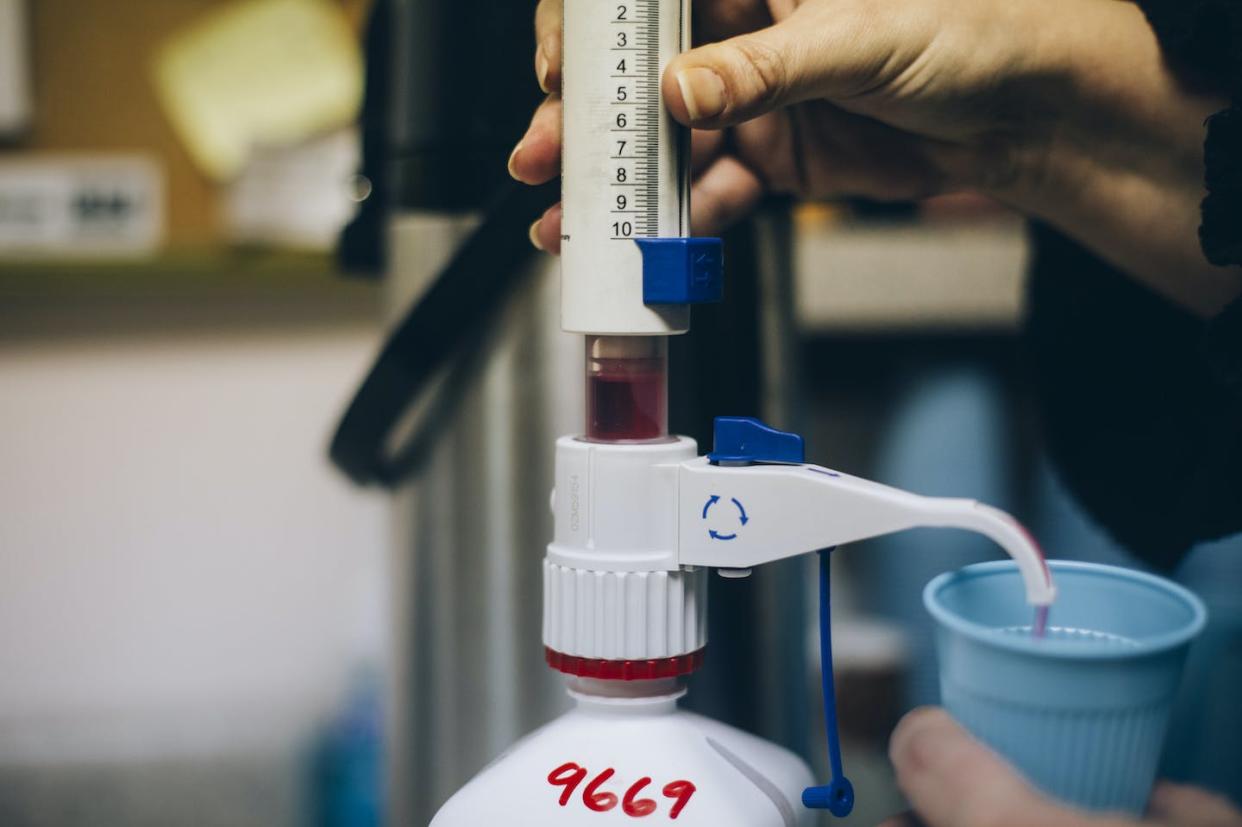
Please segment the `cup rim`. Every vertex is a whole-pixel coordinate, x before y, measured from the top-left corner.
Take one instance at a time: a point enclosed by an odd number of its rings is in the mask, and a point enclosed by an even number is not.
[[[923,603],[937,623],[981,644],[997,649],[1052,658],[1101,661],[1131,659],[1161,653],[1188,643],[1200,634],[1206,624],[1207,610],[1202,600],[1188,589],[1168,579],[1128,568],[1068,560],[1048,560],[1047,565],[1054,574],[1059,571],[1086,573],[1111,579],[1122,579],[1143,585],[1181,600],[1191,611],[1191,620],[1176,630],[1137,641],[1138,646],[1102,651],[1090,651],[1066,641],[1036,640],[1019,636],[997,635],[993,628],[963,618],[947,609],[940,601],[940,594],[947,587],[962,580],[1017,572],[1017,565],[1009,559],[975,564],[940,574],[927,584],[923,592]]]

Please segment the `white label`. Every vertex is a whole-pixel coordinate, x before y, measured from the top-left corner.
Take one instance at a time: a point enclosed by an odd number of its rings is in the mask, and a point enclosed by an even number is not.
[[[163,173],[158,164],[143,156],[90,156],[0,161],[0,255],[54,254],[59,255],[133,255],[154,252],[162,241],[164,229]]]
[[[358,131],[350,126],[292,146],[258,148],[238,178],[225,187],[223,210],[229,240],[236,243],[269,244],[328,252],[333,249],[344,226],[352,219],[357,209],[353,177],[361,161]]]

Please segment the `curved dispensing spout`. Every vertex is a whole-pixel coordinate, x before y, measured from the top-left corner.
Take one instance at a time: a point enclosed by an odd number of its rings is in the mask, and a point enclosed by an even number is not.
[[[802,437],[773,430],[754,418],[721,418],[717,420],[715,449],[707,457],[681,464],[679,486],[681,502],[679,555],[681,564],[740,569],[913,528],[926,527],[957,528],[980,533],[994,540],[1016,562],[1025,584],[1027,601],[1033,606],[1049,606],[1057,594],[1040,547],[1015,519],[1002,511],[973,500],[929,497],[886,486],[827,468],[803,463]]]
[[[1004,511],[973,500],[933,498],[925,498],[922,526],[958,528],[985,535],[998,544],[1015,562],[1023,579],[1027,603],[1037,607],[1049,607],[1055,600],[1056,590],[1042,550],[1037,542],[1017,520]]]

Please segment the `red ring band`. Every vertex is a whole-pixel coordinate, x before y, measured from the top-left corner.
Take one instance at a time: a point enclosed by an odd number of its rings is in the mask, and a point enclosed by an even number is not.
[[[612,660],[592,659],[563,654],[545,646],[545,660],[550,667],[563,673],[578,677],[606,680],[635,681],[678,677],[692,673],[702,666],[705,650],[701,649],[688,654],[666,658],[642,660]]]

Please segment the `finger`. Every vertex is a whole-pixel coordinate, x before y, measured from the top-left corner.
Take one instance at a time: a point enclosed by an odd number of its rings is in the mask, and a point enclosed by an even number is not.
[[[962,182],[951,168],[961,169],[963,165],[950,158],[955,148],[950,145],[903,131],[876,120],[844,110],[825,102],[815,102],[790,111],[790,118],[798,120],[805,141],[813,142],[817,150],[802,154],[805,193],[817,197],[851,195],[886,200],[919,198],[953,188]]]
[[[692,50],[672,60],[664,76],[662,90],[669,109],[679,122],[702,128],[719,128],[736,124],[782,106],[815,98],[850,98],[898,74],[923,52],[935,32],[934,23],[920,16],[913,25],[897,27],[882,25],[875,19],[877,4],[814,3],[801,5],[792,14],[766,28]]]
[[[806,188],[802,179],[801,159],[796,145],[792,110],[767,114],[741,124],[733,130],[735,153],[742,162],[752,169],[759,171],[768,188],[775,192],[805,194]]]
[[[563,104],[559,98],[547,98],[536,111],[527,132],[512,152],[508,165],[510,176],[524,183],[538,185],[546,182],[559,175],[561,162]]]
[[[763,195],[764,187],[758,176],[734,157],[724,156],[715,161],[698,179],[693,186],[691,218],[692,232],[696,235],[716,235],[742,219],[752,211]]]
[[[693,130],[691,144],[692,174],[697,176],[717,159],[723,150],[724,142],[724,133],[717,131],[709,131]]]
[[[692,17],[694,26],[696,43],[714,42],[733,37],[770,26],[773,22],[772,14],[764,0],[695,0]]]
[[[1152,794],[1148,813],[1157,820],[1182,827],[1242,827],[1242,814],[1224,798],[1194,787],[1166,782],[1161,782]]]
[[[531,226],[529,234],[532,245],[538,249],[558,256],[561,248],[562,206],[558,203],[546,211],[542,217]]]
[[[890,757],[896,770],[898,785],[918,814],[929,827],[994,827],[1001,824],[1011,827],[1087,827],[1093,822],[1072,811],[1058,807],[1036,792],[995,754],[969,736],[942,709],[922,708],[907,715],[895,730],[890,743]]]
[[[559,94],[561,89],[563,29],[563,0],[540,0],[536,10],[535,28],[537,45],[535,59],[536,76],[543,91],[549,94]]]

